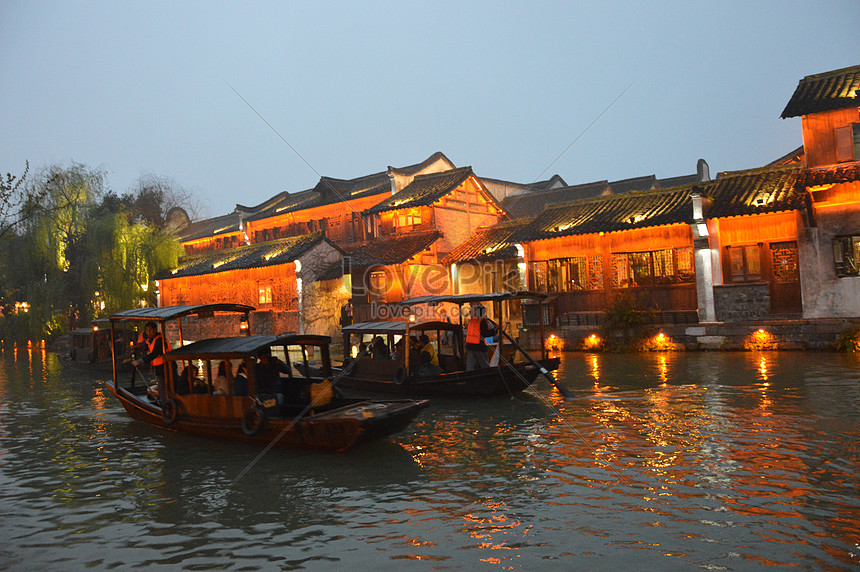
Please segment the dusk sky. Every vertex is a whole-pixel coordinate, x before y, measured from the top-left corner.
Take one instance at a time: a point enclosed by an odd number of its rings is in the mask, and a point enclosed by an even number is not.
[[[581,2],[301,2],[60,2],[1,0],[0,5],[0,173],[21,174],[28,159],[33,173],[52,164],[82,163],[106,171],[109,188],[122,194],[144,173],[168,177],[201,198],[204,217],[230,213],[236,204],[255,205],[282,191],[297,192],[314,186],[320,175],[351,178],[419,162],[440,150],[458,166],[472,165],[477,175],[526,183],[558,173],[570,184],[656,174],[659,179],[695,173],[698,158],[708,161],[712,173],[762,166],[802,144],[800,118],[780,119],[781,113],[802,76],[860,64],[859,1]]]

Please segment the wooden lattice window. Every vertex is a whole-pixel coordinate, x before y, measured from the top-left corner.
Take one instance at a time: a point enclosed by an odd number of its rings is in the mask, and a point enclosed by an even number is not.
[[[588,290],[600,290],[604,288],[604,279],[603,258],[599,255],[596,255],[588,257],[588,269],[585,288]]]
[[[624,288],[629,287],[631,282],[630,267],[627,253],[620,254],[611,254],[612,274],[612,284],[613,288]]]
[[[665,249],[652,252],[654,278],[657,283],[662,284],[671,283],[675,281],[675,266],[674,253],[673,249]]]
[[[770,245],[771,251],[774,280],[775,283],[782,284],[799,282],[799,273],[797,245],[795,241],[775,243]]]
[[[678,282],[683,283],[695,283],[695,270],[694,249],[691,247],[683,247],[675,249],[675,256],[677,264],[677,274]]]
[[[649,286],[653,285],[654,279],[653,280],[654,273],[653,269],[651,252],[642,252],[638,253],[630,253],[629,258],[630,270],[632,278],[632,285],[638,287]]]

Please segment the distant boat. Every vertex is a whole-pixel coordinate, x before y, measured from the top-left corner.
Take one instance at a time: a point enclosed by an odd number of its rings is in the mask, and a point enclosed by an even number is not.
[[[62,366],[73,369],[88,371],[109,372],[112,368],[111,333],[109,320],[105,318],[93,320],[91,328],[78,328],[70,331],[71,348],[67,354],[58,355],[59,362]],[[117,330],[115,343],[118,357],[120,358],[121,369],[130,370],[129,360],[133,342],[137,338],[138,332],[129,330]]]
[[[410,400],[376,401],[341,398],[332,386],[329,353],[330,337],[324,336],[287,334],[279,336],[255,336],[245,335],[205,339],[170,350],[164,354],[167,375],[165,396],[160,396],[161,404],[151,398],[146,384],[137,385],[133,375],[123,384],[116,366],[110,390],[133,418],[161,428],[220,439],[229,439],[263,445],[273,443],[281,447],[335,451],[345,451],[361,443],[387,437],[406,428],[429,402]],[[165,321],[188,315],[212,315],[213,309],[200,306],[172,312],[165,308],[155,319],[152,313],[141,317],[132,311],[111,316],[112,326],[127,320],[159,320],[162,328]],[[317,360],[319,376],[299,374],[299,368],[308,373],[307,363],[312,358]],[[233,311],[246,312],[247,307],[235,305]],[[224,304],[219,311],[231,311]]]

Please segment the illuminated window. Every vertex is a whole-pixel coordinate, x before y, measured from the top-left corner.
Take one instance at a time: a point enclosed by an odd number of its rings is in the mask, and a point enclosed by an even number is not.
[[[411,212],[407,213],[399,213],[395,219],[395,222],[398,227],[403,227],[416,226],[421,224],[421,217],[420,213]]]
[[[370,301],[385,302],[385,295],[387,291],[387,284],[386,273],[383,271],[373,271],[369,277],[369,289]]]
[[[630,267],[628,261],[628,255],[624,253],[622,254],[612,254],[611,258],[612,268],[612,286],[615,288],[625,288],[629,286],[631,281],[630,274]]]
[[[649,286],[653,285],[652,253],[647,252],[641,253],[631,253],[629,256],[629,263],[631,268],[632,286]]]
[[[729,275],[729,282],[757,282],[762,280],[761,269],[761,248],[757,245],[745,245],[747,246],[728,247]]]
[[[568,292],[586,290],[597,290],[603,288],[603,269],[602,258],[599,254],[594,256],[583,256],[542,261],[532,263],[532,275],[534,288],[542,292]]]
[[[846,236],[833,238],[833,246],[835,270],[837,277],[843,277],[856,276],[860,275],[860,236]]]
[[[657,251],[652,252],[654,273],[655,280],[659,283],[671,283],[676,275],[675,268],[675,262],[672,249],[666,249]]]
[[[258,301],[259,305],[272,305],[272,288],[271,284],[262,283],[258,285],[258,294],[259,292]]]
[[[787,284],[799,282],[799,265],[797,245],[795,241],[786,241],[788,242],[772,243],[770,245],[772,266],[773,272],[773,281],[777,284]]]
[[[692,247],[676,248],[675,250],[677,266],[677,272],[678,282],[683,283],[691,283],[695,282],[695,271],[694,250]]]

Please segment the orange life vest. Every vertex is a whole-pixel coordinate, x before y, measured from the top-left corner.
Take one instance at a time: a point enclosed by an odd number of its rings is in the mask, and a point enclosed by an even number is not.
[[[467,329],[467,334],[464,343],[471,344],[486,345],[481,335],[481,330],[480,326],[484,319],[482,318],[472,318],[468,324]]]
[[[156,343],[161,343],[162,334],[157,334],[150,340],[146,340],[147,348],[150,355],[154,351],[156,347]],[[164,363],[163,354],[158,356],[151,361],[151,366],[159,366]]]

